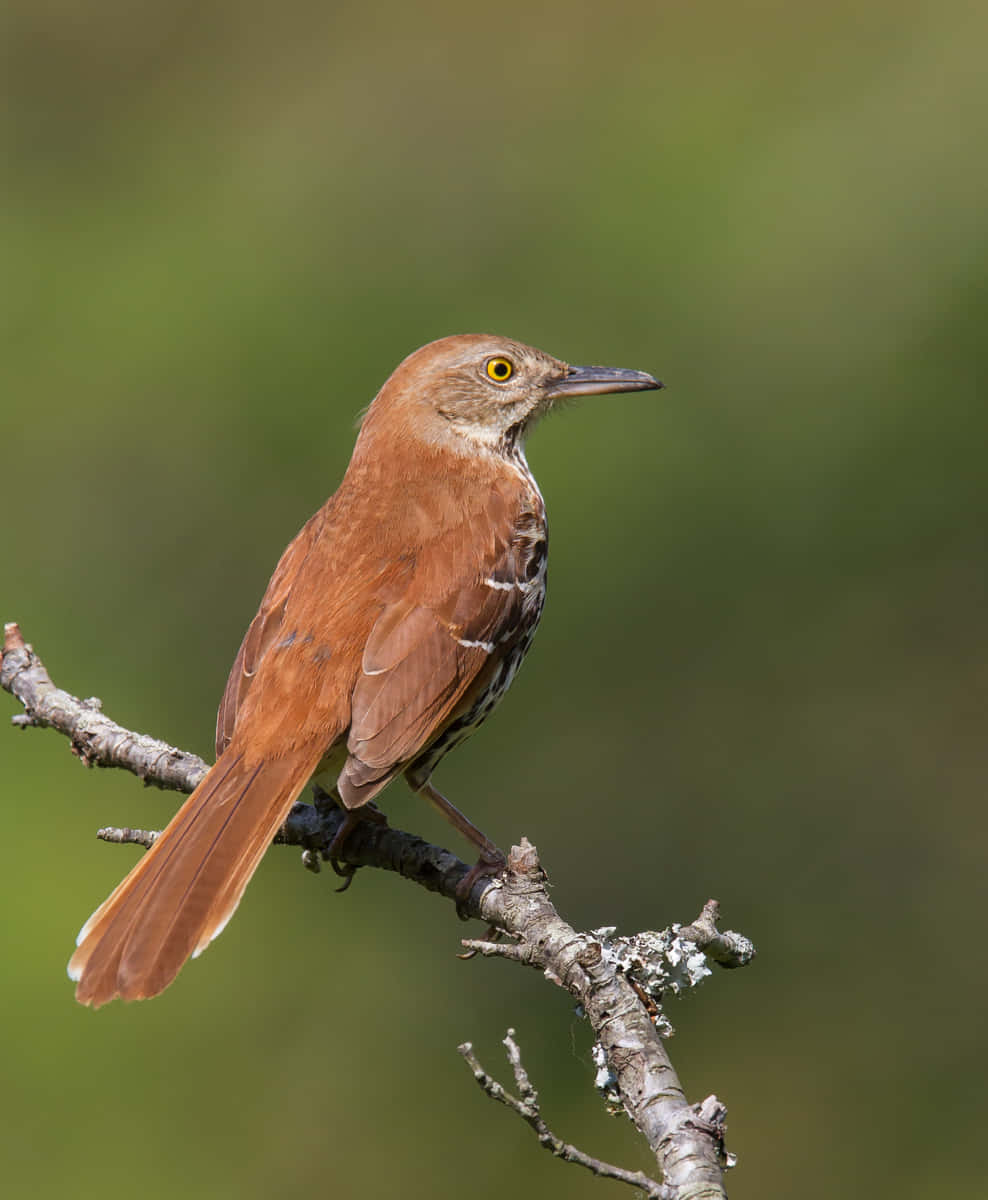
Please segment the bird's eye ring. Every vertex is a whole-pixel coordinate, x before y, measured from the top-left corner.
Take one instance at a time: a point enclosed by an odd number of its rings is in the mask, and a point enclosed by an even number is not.
[[[493,357],[486,362],[486,373],[489,378],[495,382],[499,383],[503,383],[510,379],[514,372],[514,367],[509,359],[502,357]]]

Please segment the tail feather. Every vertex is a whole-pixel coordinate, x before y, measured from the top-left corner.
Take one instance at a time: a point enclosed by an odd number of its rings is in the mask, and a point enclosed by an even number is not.
[[[101,905],[96,909],[83,926],[76,940],[78,947],[89,941],[94,947],[98,939],[106,933],[109,926],[119,920],[123,914],[122,901],[128,897],[130,902],[127,911],[132,919],[137,913],[140,899],[158,876],[170,857],[170,851],[188,834],[190,825],[205,811],[205,803],[208,798],[217,794],[243,756],[230,754],[216,764],[174,817],[155,844]],[[69,965],[70,978],[78,979],[83,959],[76,954]],[[167,836],[170,848],[162,852],[157,849]]]
[[[165,987],[201,939],[204,930],[214,928],[212,911],[217,889],[222,889],[242,856],[243,819],[256,823],[258,819],[272,820],[270,799],[280,800],[280,788],[273,793],[259,794],[256,787],[261,768],[259,764],[244,777],[240,769],[230,773],[235,791],[218,796],[214,792],[208,805],[200,808],[193,832],[178,840],[167,860],[159,867],[131,921],[120,951],[117,978],[125,999],[135,988],[155,994]],[[280,822],[280,803],[273,815],[275,829]],[[264,806],[258,813],[258,803]]]
[[[188,957],[199,953],[219,934],[232,915],[264,853],[318,763],[322,750],[251,762],[234,744],[227,750],[136,867],[85,924],[67,971],[77,983],[76,999],[96,1007],[114,998],[139,999],[157,995],[172,981]]]
[[[266,826],[256,829],[245,843],[238,863],[216,895],[210,911],[210,919],[203,927],[191,957],[198,957],[223,930],[233,915],[250,880],[271,843],[273,837],[287,815],[287,810],[270,829]]]

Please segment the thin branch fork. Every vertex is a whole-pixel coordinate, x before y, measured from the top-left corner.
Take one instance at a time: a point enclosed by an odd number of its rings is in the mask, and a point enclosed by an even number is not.
[[[613,1109],[626,1111],[655,1154],[664,1181],[661,1185],[633,1172],[624,1172],[650,1195],[666,1200],[707,1200],[726,1196],[722,1172],[730,1161],[724,1147],[725,1108],[713,1095],[698,1105],[689,1105],[660,1035],[670,1027],[660,1011],[663,992],[693,985],[706,973],[706,958],[726,966],[744,966],[755,950],[742,935],[717,930],[717,905],[711,900],[693,924],[618,939],[611,928],[581,934],[565,922],[551,902],[536,849],[524,838],[511,850],[503,876],[478,880],[467,899],[457,898],[457,886],[470,868],[447,850],[385,824],[369,821],[361,823],[347,839],[340,858],[350,866],[391,870],[445,897],[510,940],[464,939],[463,946],[484,956],[507,958],[539,969],[548,980],[568,991],[585,1013],[596,1037],[593,1057],[601,1066],[597,1082]],[[104,715],[97,700],[81,700],[56,686],[16,624],[7,624],[0,666],[0,685],[18,699],[26,711],[12,719],[18,727],[47,726],[67,736],[76,754],[86,766],[116,766],[131,771],[146,783],[191,793],[209,768],[201,759],[153,738],[127,730]],[[317,869],[343,819],[335,803],[316,790],[313,804],[296,804],[275,841],[302,847],[305,864]],[[521,1095],[519,1102],[542,1141],[563,1159],[588,1165],[596,1161],[557,1140],[541,1123],[533,1088],[519,1081],[520,1056],[512,1037],[508,1052]],[[156,834],[145,830],[105,828],[98,834],[104,840],[149,845]],[[476,1074],[481,1068],[461,1049]]]
[[[554,1155],[567,1162],[585,1167],[596,1175],[626,1183],[643,1191],[650,1200],[670,1200],[672,1193],[664,1186],[641,1172],[633,1172],[592,1157],[553,1134],[542,1117],[538,1095],[523,1064],[514,1029],[509,1029],[503,1041],[519,1093],[516,1098],[482,1068],[470,1042],[463,1043],[458,1048],[482,1090],[492,1099],[504,1105],[522,1117],[535,1132],[540,1144]]]

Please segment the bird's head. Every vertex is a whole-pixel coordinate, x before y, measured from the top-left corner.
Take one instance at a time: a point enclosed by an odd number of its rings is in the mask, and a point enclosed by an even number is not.
[[[521,441],[534,422],[558,402],[575,396],[662,388],[662,384],[647,373],[620,368],[572,366],[537,349],[510,339],[487,335],[455,335],[432,342],[409,355],[392,374],[369,409],[366,424],[375,424],[382,420],[401,421],[411,435],[462,453],[503,452]]]

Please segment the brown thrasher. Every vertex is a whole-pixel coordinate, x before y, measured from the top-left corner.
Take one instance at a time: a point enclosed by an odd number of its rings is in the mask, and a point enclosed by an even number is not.
[[[499,850],[430,784],[438,761],[485,719],[508,688],[531,642],[545,601],[547,534],[543,498],[524,458],[523,439],[537,418],[567,396],[659,388],[661,384],[643,371],[572,366],[516,341],[478,334],[444,338],[414,351],[390,376],[363,420],[352,458],[339,488],[285,550],[238,652],[220,705],[217,724],[217,761],[144,857],[85,924],[68,968],[79,1002],[98,1006],[116,997],[140,999],[162,992],[190,955],[198,955],[225,927],[268,846],[309,779],[318,777],[352,816],[400,773],[479,849],[481,873],[504,865]]]

